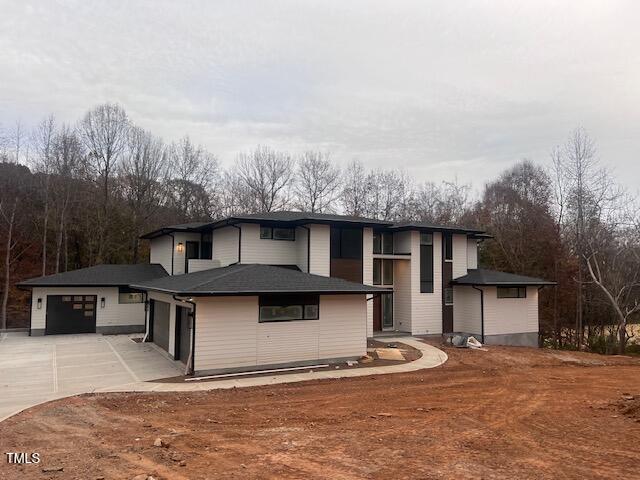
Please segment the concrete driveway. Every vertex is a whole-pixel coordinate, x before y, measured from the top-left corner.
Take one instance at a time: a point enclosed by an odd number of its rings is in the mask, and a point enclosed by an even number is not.
[[[149,344],[136,343],[127,335],[106,336],[89,334],[30,337],[25,333],[0,334],[0,421],[18,411],[48,400],[128,384],[180,375],[184,373],[180,363],[170,360]]]

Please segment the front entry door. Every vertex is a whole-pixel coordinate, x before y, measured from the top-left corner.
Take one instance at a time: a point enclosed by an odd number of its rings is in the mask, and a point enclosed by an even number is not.
[[[96,295],[47,295],[46,322],[45,335],[57,334],[95,333],[96,329]]]
[[[393,294],[382,294],[382,325],[383,329],[391,329],[394,327],[393,316]]]
[[[374,332],[382,330],[382,320],[381,299],[381,295],[376,295],[373,300],[373,330]]]

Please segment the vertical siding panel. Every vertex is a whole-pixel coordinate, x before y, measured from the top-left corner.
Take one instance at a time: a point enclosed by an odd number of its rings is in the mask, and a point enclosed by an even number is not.
[[[478,240],[469,238],[467,242],[467,269],[478,269],[478,261],[477,252]]]
[[[373,228],[363,228],[363,284],[368,285],[373,285]],[[367,302],[366,312],[367,316],[367,336],[373,336],[373,300]]]
[[[452,278],[456,278],[467,274],[467,262],[468,248],[466,235],[456,234],[452,235],[453,259],[452,271],[453,273]]]
[[[428,334],[442,334],[442,234],[436,231],[433,235],[434,293],[420,293],[420,233],[416,231],[411,231],[411,293],[412,297],[411,316],[411,331],[413,335]]]
[[[325,276],[330,276],[330,226],[317,224],[315,225],[308,225],[311,232],[311,268],[310,273]]]

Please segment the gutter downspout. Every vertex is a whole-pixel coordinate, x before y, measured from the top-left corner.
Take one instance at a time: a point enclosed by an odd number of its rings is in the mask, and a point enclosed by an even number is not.
[[[481,341],[483,345],[485,342],[484,315],[484,291],[480,288],[472,284],[472,288],[479,291],[480,292],[481,314]]]
[[[195,345],[196,323],[196,303],[191,300],[178,299],[174,294],[173,299],[180,302],[187,303],[192,305],[191,317],[192,321],[191,336],[191,347],[190,352],[185,371],[185,375],[194,375],[195,371]]]
[[[306,226],[301,224],[300,228],[306,229],[307,233],[307,272],[305,273],[311,273],[310,270],[310,242],[310,237],[311,233],[310,229]]]
[[[143,338],[142,343],[146,343],[148,336],[148,326],[149,306],[148,292],[146,291],[144,292],[145,298],[145,328],[145,334]]]
[[[238,231],[238,262],[236,263],[240,264],[241,262],[241,247],[242,233],[242,228],[234,224],[230,224],[229,226],[230,226],[237,229]]]

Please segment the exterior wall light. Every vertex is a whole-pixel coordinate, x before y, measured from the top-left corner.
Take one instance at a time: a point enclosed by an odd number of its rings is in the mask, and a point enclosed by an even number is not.
[[[42,307],[42,298],[38,298],[37,301],[37,309],[41,309]]]
[[[184,250],[184,246],[182,242],[179,242],[176,248],[177,252],[182,253]]]
[[[105,297],[101,297],[101,304],[100,302],[101,308],[105,308]]]

